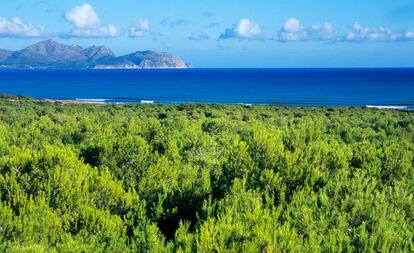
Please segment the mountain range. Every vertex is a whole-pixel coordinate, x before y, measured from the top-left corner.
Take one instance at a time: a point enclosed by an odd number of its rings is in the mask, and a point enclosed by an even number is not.
[[[15,69],[108,69],[149,69],[188,68],[191,66],[178,57],[167,53],[161,53],[153,51],[140,51],[126,55],[117,57],[110,48],[103,46],[95,46],[84,48],[74,45],[68,45],[51,40],[46,40],[27,47],[21,50],[15,51],[9,51],[0,49],[0,68]]]

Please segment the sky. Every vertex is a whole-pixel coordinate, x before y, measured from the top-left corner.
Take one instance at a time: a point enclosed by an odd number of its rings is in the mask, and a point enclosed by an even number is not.
[[[17,50],[42,40],[51,38],[63,43],[83,46],[100,45],[109,46],[118,56],[140,50],[153,50],[174,53],[195,67],[206,68],[272,68],[367,67],[414,67],[414,0],[349,0],[345,1],[319,0],[257,0],[253,1],[241,0],[141,0],[82,0],[1,0],[0,5],[0,49]]]

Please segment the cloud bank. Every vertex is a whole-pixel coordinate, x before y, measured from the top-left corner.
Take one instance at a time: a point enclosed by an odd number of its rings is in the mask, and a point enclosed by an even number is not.
[[[0,17],[0,37],[17,38],[36,38],[43,37],[47,36],[47,35],[43,27],[39,26],[39,27],[32,26],[34,25],[24,23],[19,17],[15,17],[9,20],[3,17]]]
[[[389,29],[383,27],[375,28],[366,27],[362,26],[357,22],[355,22],[351,28],[351,31],[349,31],[345,38],[346,41],[353,41],[357,42],[364,41],[390,41],[388,42],[404,40],[406,39],[403,33],[396,32]]]
[[[278,34],[277,39],[282,42],[307,41],[307,40],[322,41],[334,41],[338,39],[338,35],[334,26],[327,22],[320,24],[315,24],[308,27],[302,25],[299,20],[295,19],[296,18],[292,18],[287,20],[280,30]]]
[[[84,5],[77,6],[65,14],[65,19],[73,25],[74,29],[63,36],[64,37],[92,38],[108,38],[117,36],[118,32],[115,26],[111,25],[102,25],[100,20],[97,14],[91,5],[87,4],[82,4]]]
[[[219,39],[231,39],[233,38],[242,40],[245,39],[256,39],[260,38],[262,31],[261,32],[261,27],[256,23],[248,19],[245,18],[240,20],[238,24],[233,25],[233,27],[227,29],[220,35]]]
[[[383,27],[375,28],[360,25],[357,21],[354,23],[345,34],[339,34],[334,26],[327,22],[305,26],[301,24],[299,20],[292,18],[287,20],[279,31],[276,40],[283,42],[308,41],[317,41],[340,42],[388,42],[409,41],[414,40],[414,30],[396,31]]]

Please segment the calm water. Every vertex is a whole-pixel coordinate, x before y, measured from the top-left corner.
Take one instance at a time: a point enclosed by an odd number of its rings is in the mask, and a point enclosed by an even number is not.
[[[139,103],[143,100],[149,100],[158,103],[178,103],[193,102],[226,103],[271,104],[299,106],[362,106],[369,105],[406,106],[410,109],[414,108],[414,69],[192,69],[188,70],[49,70],[0,70],[0,93],[30,96],[40,98],[63,99],[81,99],[103,101],[110,103]]]

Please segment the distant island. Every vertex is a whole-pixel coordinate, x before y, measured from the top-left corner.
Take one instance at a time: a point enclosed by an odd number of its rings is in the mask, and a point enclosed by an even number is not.
[[[168,53],[163,53],[152,51],[140,51],[126,55],[117,57],[110,48],[103,46],[93,46],[86,48],[74,45],[68,45],[51,40],[46,40],[27,47],[21,50],[15,51],[11,51],[0,49],[0,69],[175,69],[190,68],[191,66],[178,57]]]

